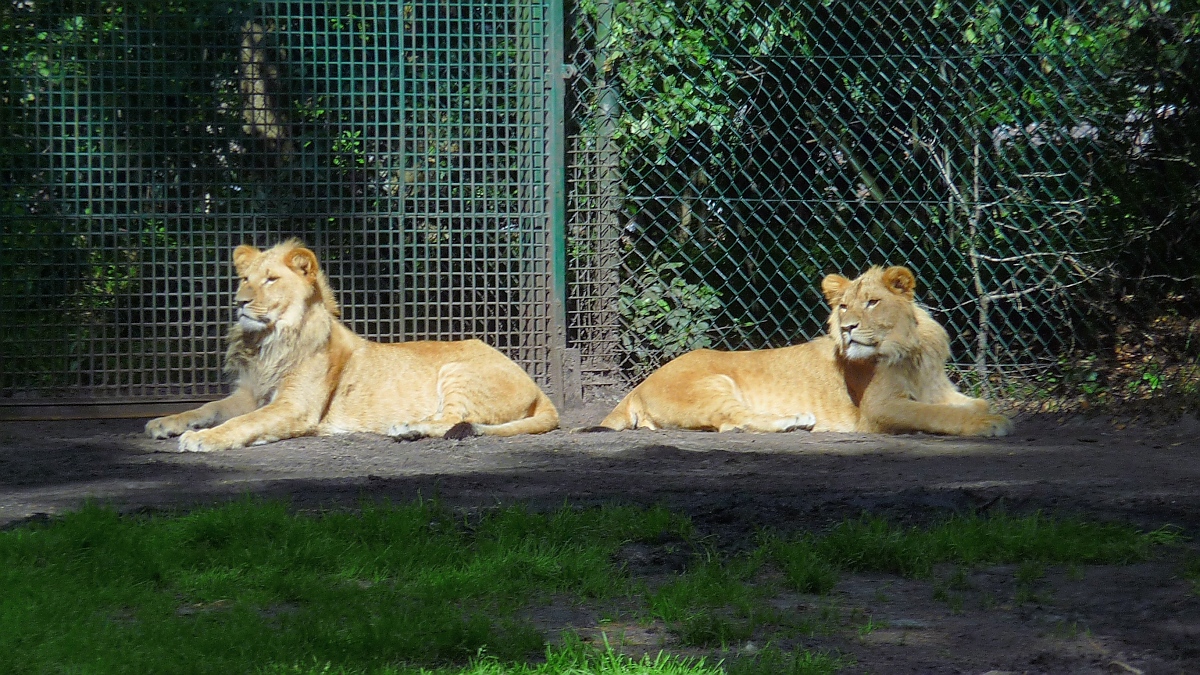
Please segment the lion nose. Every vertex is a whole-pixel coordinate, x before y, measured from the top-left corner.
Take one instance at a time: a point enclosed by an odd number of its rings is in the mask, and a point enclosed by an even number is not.
[[[854,330],[858,325],[858,321],[853,323],[848,323],[842,324],[841,328],[842,332],[848,334]]]

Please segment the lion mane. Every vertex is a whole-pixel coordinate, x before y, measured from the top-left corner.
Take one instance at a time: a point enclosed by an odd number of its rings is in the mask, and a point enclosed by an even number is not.
[[[606,429],[652,428],[769,432],[809,429],[816,431],[886,433],[922,432],[969,436],[1003,436],[1012,430],[1010,419],[990,412],[988,401],[962,395],[946,375],[945,366],[950,354],[948,333],[915,300],[916,277],[905,266],[873,267],[853,281],[834,273],[824,278],[821,287],[831,308],[827,335],[806,343],[778,349],[725,352],[704,349],[687,353],[662,366],[628,394],[600,424]]]
[[[422,341],[385,344],[369,341],[355,334],[341,323],[338,304],[314,253],[293,239],[263,251],[245,244],[236,248],[232,259],[240,281],[236,295],[238,321],[229,329],[225,368],[234,383],[231,395],[187,412],[150,420],[144,429],[152,438],[178,437],[181,451],[217,451],[307,435],[370,432],[406,439],[433,436],[460,438],[478,434],[503,436],[550,431],[558,426],[558,413],[550,400],[520,367],[503,354],[480,341]]]

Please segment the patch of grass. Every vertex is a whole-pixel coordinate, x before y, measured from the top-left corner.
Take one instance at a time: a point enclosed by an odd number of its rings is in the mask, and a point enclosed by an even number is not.
[[[1052,519],[1039,514],[1023,517],[1003,515],[956,517],[928,529],[896,526],[878,517],[866,517],[841,523],[823,535],[808,534],[788,539],[768,537],[764,544],[767,559],[781,568],[790,587],[801,592],[825,592],[834,586],[838,571],[891,573],[910,578],[928,578],[935,564],[954,563],[963,566],[1033,562],[1044,564],[1125,564],[1149,558],[1153,546],[1178,541],[1177,532],[1167,528],[1145,533],[1124,525]]]
[[[665,530],[688,535],[688,521],[661,510],[614,508],[534,514],[515,508],[492,511],[473,523],[462,522],[448,511],[428,502],[403,507],[367,506],[354,514],[292,515],[283,505],[242,502],[174,517],[125,518],[93,505],[53,523],[0,532],[0,652],[10,664],[38,664],[36,669],[139,672],[245,672],[260,663],[331,662],[350,668],[371,668],[390,663],[434,664],[466,660],[484,649],[501,659],[519,659],[543,649],[542,636],[516,615],[531,599],[559,593],[602,598],[626,588],[609,558],[624,541],[660,536]]]
[[[1037,592],[1037,584],[1045,577],[1045,566],[1042,562],[1035,560],[1021,562],[1015,573],[1016,589],[1014,596],[1014,601],[1018,606],[1030,602],[1039,603],[1046,599]]]
[[[859,625],[857,630],[860,637],[866,637],[880,628],[885,627],[884,624],[878,623],[874,621],[873,617],[867,617],[866,621],[860,625]]]
[[[964,605],[964,591],[971,590],[972,586],[969,581],[967,568],[958,564],[947,578],[934,584],[933,598],[948,605],[953,613],[960,614]]]
[[[812,652],[805,650],[787,652],[772,646],[751,657],[744,657],[733,661],[727,665],[727,675],[830,675],[853,665],[853,661],[845,657],[825,652]]]
[[[1090,636],[1090,630],[1076,622],[1059,621],[1048,631],[1048,635],[1056,639],[1068,641],[1077,639],[1081,636]]]
[[[980,608],[986,610],[991,610],[998,606],[999,602],[993,594],[985,592],[979,597]]]
[[[645,600],[651,614],[670,624],[678,626],[677,632],[682,644],[698,646],[726,645],[749,638],[757,624],[757,599],[763,592],[754,588],[749,581],[760,565],[756,556],[729,561],[724,564],[711,555],[706,559],[657,589],[645,593]]]
[[[1194,553],[1190,553],[1184,558],[1182,576],[1191,583],[1193,593],[1200,595],[1200,555]]]
[[[0,664],[5,672],[83,671],[88,672],[426,673],[515,675],[566,672],[585,674],[703,675],[709,673],[828,673],[847,665],[837,656],[773,649],[715,664],[663,655],[635,660],[573,642],[546,651],[543,635],[525,619],[525,608],[561,595],[576,601],[619,600],[620,612],[662,620],[685,646],[722,647],[851,627],[865,635],[878,626],[867,618],[848,624],[832,598],[826,597],[814,613],[776,609],[769,602],[783,585],[809,593],[827,593],[845,571],[896,573],[911,577],[929,576],[934,565],[952,563],[956,570],[938,586],[957,612],[973,564],[1018,564],[1018,588],[1031,591],[1049,564],[1127,563],[1149,557],[1153,546],[1179,540],[1171,529],[1142,534],[1131,527],[1053,520],[1038,515],[956,518],[931,528],[906,528],[868,517],[842,523],[822,535],[766,536],[755,550],[728,559],[704,549],[684,572],[648,583],[627,577],[618,552],[631,543],[697,540],[688,519],[663,510],[612,507],[533,513],[521,508],[499,508],[468,518],[429,502],[401,506],[367,505],[352,513],[294,514],[281,504],[246,501],[184,514],[126,517],[93,505],[49,523],[28,525],[0,533]],[[1191,563],[1188,578],[1200,580],[1200,563]]]
[[[1045,576],[1045,565],[1039,561],[1035,560],[1023,561],[1018,567],[1015,574],[1015,578],[1018,585],[1033,585]]]
[[[755,622],[750,618],[733,615],[729,612],[710,607],[703,607],[684,617],[679,623],[678,636],[682,644],[688,646],[717,646],[726,647],[732,644],[744,641],[753,635]]]
[[[709,665],[706,659],[677,657],[662,652],[636,659],[614,652],[611,648],[600,650],[576,644],[568,644],[561,647],[546,649],[544,662],[534,664],[505,662],[492,656],[481,655],[473,658],[467,666],[437,669],[386,667],[373,670],[351,669],[335,666],[330,663],[305,665],[297,664],[286,666],[275,665],[255,671],[261,675],[562,675],[723,675],[727,672],[719,664]]]
[[[839,576],[837,565],[812,546],[810,541],[797,541],[791,544],[781,542],[771,542],[766,544],[771,556],[782,569],[787,585],[798,592],[816,594],[824,594],[832,591],[838,580]]]

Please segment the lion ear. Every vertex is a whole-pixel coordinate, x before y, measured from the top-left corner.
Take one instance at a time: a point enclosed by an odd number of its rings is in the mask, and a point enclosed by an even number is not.
[[[250,263],[254,259],[258,257],[262,253],[257,248],[251,245],[243,244],[235,248],[232,259],[235,269],[240,275]]]
[[[914,275],[908,268],[901,266],[894,266],[888,268],[883,272],[881,280],[885,287],[893,292],[910,300],[914,298],[916,282]]]
[[[285,262],[293,271],[311,281],[316,280],[319,269],[318,261],[314,253],[308,249],[303,247],[294,249],[288,253]]]
[[[845,291],[847,286],[852,282],[846,278],[837,274],[828,274],[822,281],[822,289],[828,302],[832,306],[836,304]]]

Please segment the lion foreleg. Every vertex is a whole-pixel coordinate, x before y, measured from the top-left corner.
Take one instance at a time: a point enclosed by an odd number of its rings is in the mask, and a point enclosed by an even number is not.
[[[311,434],[317,428],[317,421],[301,407],[290,403],[277,401],[229,420],[214,428],[196,431],[189,431],[180,436],[179,447],[182,452],[210,452],[245,447],[250,445],[297,437]]]
[[[990,406],[986,400],[967,396],[957,391],[949,391],[941,402],[944,404],[972,410],[981,413],[988,413]]]
[[[162,439],[179,435],[191,429],[201,429],[208,428],[249,412],[255,408],[255,397],[249,389],[240,387],[229,396],[223,399],[209,402],[195,409],[178,414],[156,418],[148,422],[145,427],[145,433],[153,438]]]
[[[888,400],[863,404],[863,416],[881,430],[894,432],[917,431],[940,434],[966,436],[1004,436],[1012,431],[1012,422],[1006,417],[981,411],[973,407],[954,405],[923,403],[906,399],[897,398]]]

